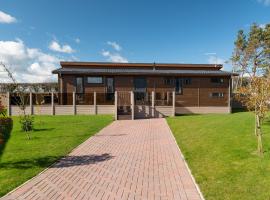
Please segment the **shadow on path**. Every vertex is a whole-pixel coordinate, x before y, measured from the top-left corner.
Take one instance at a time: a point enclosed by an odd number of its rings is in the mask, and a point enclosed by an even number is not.
[[[99,162],[103,162],[109,160],[113,158],[114,157],[107,153],[103,153],[105,154],[97,155],[93,154],[93,155],[72,156],[67,156],[60,159],[60,157],[54,156],[49,156],[40,158],[32,159],[31,160],[27,159],[16,162],[6,162],[0,163],[0,170],[3,169],[26,169],[36,167],[47,167],[56,162],[55,164],[50,167],[53,168],[62,168],[76,166],[86,165],[95,164]],[[58,161],[56,160],[61,159]]]

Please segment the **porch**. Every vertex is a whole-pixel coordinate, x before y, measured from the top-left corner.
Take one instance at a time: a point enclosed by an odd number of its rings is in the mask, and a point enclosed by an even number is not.
[[[26,114],[33,115],[86,115],[109,114],[114,115],[116,120],[130,119],[155,118],[160,118],[179,114],[200,113],[230,113],[231,109],[230,98],[227,105],[228,106],[207,106],[193,105],[188,107],[181,104],[181,99],[176,99],[177,94],[173,91],[161,92],[145,92],[123,91],[116,91],[113,93],[104,93],[96,92],[80,94],[74,92],[72,93],[26,93],[22,95],[8,93],[4,94],[7,107],[7,112],[9,116],[14,116],[22,114],[22,110],[19,105],[20,101],[24,101],[25,109]]]

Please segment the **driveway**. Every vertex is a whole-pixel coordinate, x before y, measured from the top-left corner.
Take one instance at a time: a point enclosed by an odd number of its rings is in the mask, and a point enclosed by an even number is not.
[[[55,199],[59,200],[64,199],[88,199],[92,200],[99,199],[113,199],[117,200],[122,199],[165,199],[198,200],[202,199],[189,171],[183,159],[165,119],[145,119],[147,120],[123,121],[116,121],[102,130],[96,135],[92,137],[75,149],[67,156],[37,176],[4,197],[2,199],[17,199],[15,200],[28,199],[34,200],[43,199]]]

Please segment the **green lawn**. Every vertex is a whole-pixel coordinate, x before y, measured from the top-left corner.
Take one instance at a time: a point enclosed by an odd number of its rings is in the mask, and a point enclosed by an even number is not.
[[[14,118],[14,128],[12,134],[0,163],[0,196],[1,196],[18,186],[37,174],[57,160],[59,158],[69,153],[74,148],[91,136],[107,125],[113,120],[112,116],[102,116],[43,116],[35,117],[35,131],[31,133],[32,140],[28,140],[25,134],[20,131],[20,127],[18,122],[18,118]]]
[[[254,127],[254,118],[252,113],[242,112],[231,114],[224,114],[179,116],[172,118],[168,118],[168,122],[183,153],[196,180],[199,185],[204,196],[208,200],[256,200],[270,200],[270,121],[266,122],[263,127],[264,133],[264,149],[265,151],[264,158],[261,158],[256,155],[256,138],[253,133]]]

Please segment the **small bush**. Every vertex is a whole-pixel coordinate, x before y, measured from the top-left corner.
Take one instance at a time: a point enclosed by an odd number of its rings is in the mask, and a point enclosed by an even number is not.
[[[25,115],[20,117],[21,130],[24,132],[28,132],[33,130],[34,128],[34,118],[32,116],[28,115]]]

